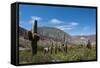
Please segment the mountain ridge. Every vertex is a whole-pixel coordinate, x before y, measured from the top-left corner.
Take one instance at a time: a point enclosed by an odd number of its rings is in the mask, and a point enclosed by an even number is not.
[[[53,39],[54,41],[58,41],[63,42],[64,40],[64,34],[65,36],[65,37],[68,42],[68,43],[73,44],[79,44],[83,43],[86,44],[88,40],[89,40],[95,44],[96,42],[95,43],[96,39],[96,35],[90,35],[86,36],[86,35],[81,36],[83,35],[76,36],[72,36],[62,30],[58,29],[59,28],[49,27],[38,27],[37,31],[38,29],[38,34],[39,34],[41,39],[47,39],[45,40]],[[29,31],[21,27],[19,27],[19,32],[20,36],[23,36],[23,34],[25,31]]]

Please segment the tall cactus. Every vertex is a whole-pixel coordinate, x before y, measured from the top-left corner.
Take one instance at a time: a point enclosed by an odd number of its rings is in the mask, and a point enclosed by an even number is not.
[[[66,39],[65,44],[65,51],[67,54],[67,44],[68,44]]]
[[[64,45],[64,50],[67,54],[67,41],[64,33],[64,41],[65,47]]]
[[[89,39],[88,41],[87,48],[90,49],[91,49],[91,43]]]
[[[55,47],[55,54],[57,54],[57,42],[56,40]]]
[[[53,51],[53,41],[51,41],[52,45],[51,43],[51,50],[50,52],[52,55]]]
[[[32,26],[32,33],[34,36],[34,33],[37,33],[37,20],[35,20],[33,25]]]
[[[29,37],[30,42],[31,41],[32,52],[32,56],[33,55],[37,54],[37,43],[40,37],[37,35],[37,20],[35,20],[33,25],[32,26],[32,31],[29,31],[28,35]]]

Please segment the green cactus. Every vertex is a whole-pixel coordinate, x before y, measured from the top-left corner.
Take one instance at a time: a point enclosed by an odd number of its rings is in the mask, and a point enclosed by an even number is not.
[[[53,42],[51,40],[52,45],[51,43],[51,49],[50,53],[52,54],[53,50]]]
[[[57,54],[57,43],[56,41],[55,48],[55,54]]]
[[[89,39],[88,41],[87,48],[90,49],[91,49],[91,43]]]
[[[64,33],[64,50],[67,54],[67,41]]]
[[[40,37],[37,35],[37,21],[35,20],[34,24],[32,26],[32,31],[29,31],[28,35],[29,39],[31,42],[32,51],[32,55],[38,54],[37,53],[37,43]]]
[[[37,20],[35,20],[33,25],[32,26],[32,32],[34,36],[34,33],[37,33]]]
[[[65,51],[67,54],[67,41],[65,41]]]

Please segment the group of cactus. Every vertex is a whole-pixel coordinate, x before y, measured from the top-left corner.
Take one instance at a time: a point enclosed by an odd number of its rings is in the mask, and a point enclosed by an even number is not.
[[[43,50],[44,53],[48,53],[53,54],[53,53],[57,54],[58,52],[62,52],[67,53],[67,39],[66,41],[65,36],[64,34],[63,42],[61,42],[61,45],[58,45],[56,40],[54,44],[53,40],[49,42],[52,44],[48,47],[45,47]]]
[[[40,38],[37,33],[37,20],[35,20],[33,25],[32,26],[32,30],[30,31],[28,31],[28,37],[31,42],[32,51],[32,55],[38,54],[37,53],[37,42],[38,42]],[[65,34],[64,33],[63,39],[63,43],[62,41],[60,48],[59,45],[58,47],[56,43],[54,46],[53,42],[51,42],[52,44],[48,49],[48,53],[49,51],[52,55],[53,51],[56,55],[58,52],[58,51],[62,51],[66,53],[67,53],[67,45],[68,45]],[[89,40],[88,41],[87,48],[91,49],[91,44]]]

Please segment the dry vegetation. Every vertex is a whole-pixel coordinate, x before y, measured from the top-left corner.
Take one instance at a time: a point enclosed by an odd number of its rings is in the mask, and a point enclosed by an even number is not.
[[[20,54],[19,57],[19,62],[20,64],[31,63],[41,63],[50,62],[54,62],[67,61],[65,62],[69,61],[73,61],[88,60],[95,60],[96,58],[96,49],[97,48],[93,47],[90,49],[89,49],[85,47],[79,46],[72,48],[73,47],[68,48],[67,53],[58,51],[58,52],[56,55],[53,51],[52,55],[51,53],[44,54],[42,50],[43,50],[44,47],[43,46],[39,46],[38,44],[38,48],[37,52],[38,50],[37,54],[32,57],[32,53],[30,48],[30,50],[20,50],[19,53]]]

